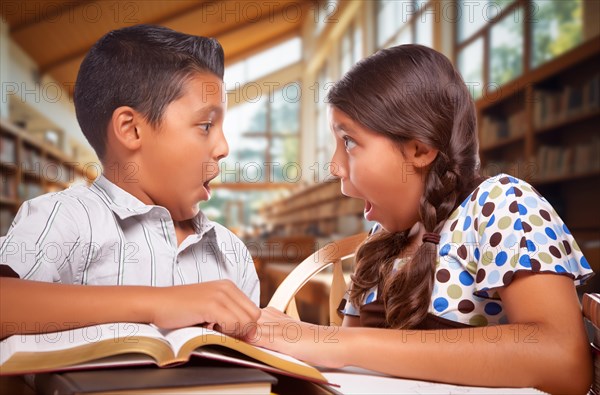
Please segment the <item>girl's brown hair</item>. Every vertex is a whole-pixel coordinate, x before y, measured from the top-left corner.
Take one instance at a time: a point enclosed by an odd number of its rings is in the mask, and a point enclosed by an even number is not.
[[[356,64],[328,93],[328,102],[362,125],[386,136],[402,149],[402,143],[415,139],[440,151],[426,175],[424,194],[421,198],[419,212],[425,231],[439,233],[450,214],[473,189],[480,180],[475,108],[473,101],[461,76],[445,56],[427,47],[412,44],[398,46],[382,50]],[[430,243],[423,243],[404,266],[392,275],[393,262],[406,246],[408,230],[396,234],[382,230],[370,237],[357,251],[355,273],[352,277],[350,300],[355,306],[359,306],[367,293],[373,286],[379,286],[388,325],[394,328],[413,328],[423,321],[427,314],[432,292],[437,252],[437,245]]]

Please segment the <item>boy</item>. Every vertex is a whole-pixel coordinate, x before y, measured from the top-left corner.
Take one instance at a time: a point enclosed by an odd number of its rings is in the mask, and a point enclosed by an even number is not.
[[[243,243],[223,227],[208,220],[198,208],[198,201],[210,199],[209,182],[218,175],[218,161],[229,153],[222,128],[226,107],[226,98],[223,86],[223,49],[216,40],[179,33],[163,27],[139,25],[109,32],[94,45],[81,64],[74,93],[76,115],[82,130],[103,164],[104,171],[90,187],[79,185],[57,193],[44,195],[24,203],[7,235],[0,240],[0,264],[7,265],[1,270],[21,279],[2,278],[2,338],[12,333],[44,331],[36,323],[53,322],[63,328],[92,323],[120,321],[151,322],[164,327],[175,327],[206,323],[219,323],[224,331],[233,333],[258,318],[259,285],[253,263]]]

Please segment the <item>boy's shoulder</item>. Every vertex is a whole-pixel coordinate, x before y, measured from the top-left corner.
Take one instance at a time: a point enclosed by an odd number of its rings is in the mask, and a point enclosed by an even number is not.
[[[89,209],[103,202],[101,200],[97,195],[93,193],[88,185],[82,184],[74,184],[68,188],[60,191],[47,193],[28,200],[23,203],[24,206],[29,206],[32,208],[39,208],[58,205],[57,204],[66,206],[76,211],[80,210],[84,210],[84,207]]]

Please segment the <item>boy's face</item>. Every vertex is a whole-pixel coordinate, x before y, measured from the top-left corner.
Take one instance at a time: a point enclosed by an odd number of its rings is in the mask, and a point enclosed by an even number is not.
[[[219,174],[218,161],[228,155],[228,146],[223,131],[223,121],[226,110],[226,99],[223,83],[218,77],[210,73],[197,73],[184,83],[182,96],[168,105],[163,114],[160,126],[149,133],[145,133],[140,152],[139,177],[144,183],[143,190],[155,204],[167,208],[175,221],[182,221],[194,217],[199,211],[198,202],[210,199],[210,188],[208,183]],[[153,129],[147,124],[146,128]]]

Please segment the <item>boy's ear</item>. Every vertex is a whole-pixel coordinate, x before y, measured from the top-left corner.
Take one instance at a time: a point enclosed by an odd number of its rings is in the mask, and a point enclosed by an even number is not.
[[[116,140],[124,147],[133,151],[138,149],[141,145],[141,134],[139,129],[142,125],[143,121],[143,117],[136,111],[132,108],[127,106],[121,106],[114,110],[111,121],[112,128],[112,132]]]
[[[438,154],[438,150],[420,141],[412,139],[408,142],[407,147],[408,147],[407,151],[408,160],[412,162],[416,168],[422,169],[427,167],[434,161]]]

